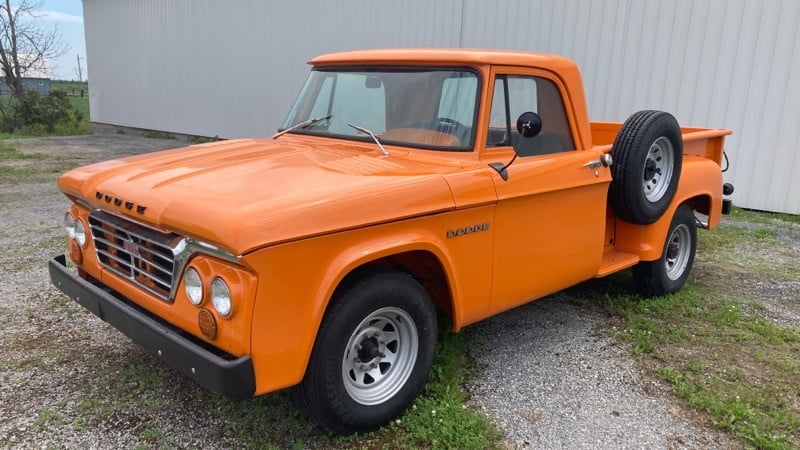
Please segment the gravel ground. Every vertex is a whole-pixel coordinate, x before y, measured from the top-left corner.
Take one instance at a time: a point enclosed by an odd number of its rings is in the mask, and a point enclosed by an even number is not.
[[[0,339],[0,441],[0,447],[39,448],[47,447],[88,448],[173,447],[242,447],[237,437],[255,427],[278,426],[297,413],[282,392],[240,404],[221,401],[140,351],[131,341],[63,296],[49,284],[45,262],[65,247],[61,219],[68,202],[54,187],[55,172],[49,180],[0,185],[0,200],[4,213],[0,215]],[[724,435],[699,423],[692,413],[673,403],[661,384],[645,377],[625,350],[610,342],[605,331],[615,324],[595,306],[575,307],[570,290],[487,320],[469,328],[477,343],[473,353],[475,375],[469,387],[472,405],[490,415],[505,432],[509,448],[732,448],[738,446]],[[80,165],[124,155],[184,145],[181,141],[149,139],[120,134],[99,134],[91,136],[20,140],[11,145],[23,152],[58,156],[44,159],[42,164]],[[319,430],[296,418],[294,429],[277,431],[295,435],[302,446],[314,446]]]
[[[473,353],[476,369],[469,386],[473,405],[491,415],[506,434],[508,447],[515,448],[555,449],[561,448],[582,449],[672,449],[676,448],[707,449],[734,448],[738,445],[718,431],[704,427],[692,420],[692,414],[673,402],[660,383],[644,377],[625,350],[611,343],[603,331],[615,325],[602,311],[591,305],[579,308],[571,304],[569,293],[562,293],[515,309],[477,324],[471,330],[477,343]]]

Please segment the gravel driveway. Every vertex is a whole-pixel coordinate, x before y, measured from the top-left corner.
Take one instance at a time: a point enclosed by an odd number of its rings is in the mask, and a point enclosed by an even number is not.
[[[128,448],[140,445],[213,448],[242,446],[234,437],[239,427],[272,426],[295,412],[281,392],[244,404],[245,413],[239,414],[181,376],[139,351],[129,340],[69,300],[49,285],[45,262],[64,247],[61,219],[68,202],[52,184],[61,166],[80,165],[119,156],[178,146],[183,142],[142,138],[117,134],[100,134],[91,136],[20,140],[12,145],[25,154],[58,155],[43,159],[45,180],[33,178],[16,184],[2,184],[0,228],[0,341],[0,447]],[[615,324],[595,306],[578,307],[568,300],[574,295],[569,291],[491,318],[466,330],[475,336],[474,376],[469,387],[472,405],[492,416],[505,433],[509,448],[735,448],[725,436],[692,420],[692,415],[673,403],[658,384],[644,378],[626,352],[611,343],[602,332]],[[302,444],[313,446],[317,428],[298,424]],[[245,416],[255,411],[262,415],[254,425]],[[212,414],[212,407],[226,411],[226,415]],[[113,403],[114,397],[123,399],[121,407]],[[86,410],[99,419],[87,420]]]
[[[692,413],[673,402],[661,383],[645,378],[631,359],[627,351],[610,342],[606,335],[615,323],[593,304],[579,308],[569,301],[575,299],[569,291],[517,308],[474,325],[470,330],[478,344],[474,350],[475,371],[469,387],[474,405],[489,414],[506,433],[508,446],[514,448],[555,449],[715,449],[730,449],[739,446],[719,431],[702,426],[691,419]]]

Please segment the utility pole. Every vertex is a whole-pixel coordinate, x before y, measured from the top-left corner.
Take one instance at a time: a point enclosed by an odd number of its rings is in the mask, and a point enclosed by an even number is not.
[[[80,63],[81,57],[78,55],[76,55],[78,66],[78,70],[79,80],[77,81],[83,81],[82,76],[81,61]]]

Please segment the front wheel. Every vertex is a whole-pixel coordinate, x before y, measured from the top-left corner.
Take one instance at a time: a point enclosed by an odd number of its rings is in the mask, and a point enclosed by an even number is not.
[[[425,382],[433,362],[437,337],[436,312],[425,289],[410,276],[396,271],[370,275],[353,284],[334,298],[320,328],[305,377],[293,394],[312,419],[331,430],[343,434],[368,431],[376,428],[399,416],[415,399]]]
[[[658,260],[641,262],[633,267],[633,277],[639,291],[646,296],[656,296],[676,292],[682,288],[691,270],[696,250],[697,238],[696,221],[693,211],[689,206],[684,204],[677,209],[671,222],[667,239],[661,256]]]

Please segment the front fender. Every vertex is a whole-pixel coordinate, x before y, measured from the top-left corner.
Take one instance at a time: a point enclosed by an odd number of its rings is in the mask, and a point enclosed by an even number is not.
[[[347,275],[360,266],[388,256],[411,251],[426,251],[435,256],[443,268],[450,289],[454,329],[485,317],[490,296],[492,234],[490,230],[450,239],[446,231],[460,226],[491,221],[493,208],[483,207],[396,222],[296,241],[258,250],[243,257],[243,262],[258,273],[258,291],[254,307],[251,340],[252,357],[256,376],[256,393],[264,393],[299,383],[303,378],[319,327],[336,288]]]

